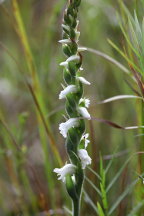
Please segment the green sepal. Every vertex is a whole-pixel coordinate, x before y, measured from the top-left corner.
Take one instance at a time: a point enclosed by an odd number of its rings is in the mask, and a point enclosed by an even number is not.
[[[74,28],[75,29],[77,25],[77,23],[76,19],[74,19],[72,25],[71,23],[72,28]]]
[[[70,25],[71,25],[71,20],[67,14],[65,14],[64,17],[65,24]]]
[[[75,112],[77,105],[75,101],[75,98],[74,93],[70,93],[66,95],[66,98],[69,104]]]
[[[65,108],[67,113],[70,118],[73,118],[77,116],[77,112],[76,107],[74,110],[74,108],[70,106],[68,101],[66,101]]]
[[[76,153],[77,150],[72,141],[71,140],[70,136],[68,136],[65,143],[66,149],[69,156],[73,164],[74,163],[75,165],[75,161],[71,155],[71,152],[75,151]]]
[[[69,6],[67,10],[67,15],[72,15],[70,16],[74,17],[74,13],[73,6],[72,4],[70,5]]]
[[[62,46],[64,54],[69,57],[72,55],[68,45],[63,45],[63,48]]]
[[[77,193],[76,192],[75,185],[73,181],[71,176],[69,175],[67,175],[66,178],[66,188],[69,195],[72,199],[73,200],[78,199]]]
[[[78,146],[78,149],[85,149],[85,140],[83,138]]]
[[[77,127],[76,127],[69,129],[68,134],[69,137],[74,146],[74,152],[77,153],[77,148],[80,141],[80,137],[77,133]]]
[[[77,128],[73,128],[69,129],[67,138],[65,143],[67,151],[68,154],[70,159],[73,164],[77,165],[77,160],[75,156],[76,153],[77,155],[77,149],[80,139],[80,137],[77,133]]]
[[[71,39],[75,39],[76,35],[75,31],[72,27],[69,32],[69,35]]]
[[[77,53],[78,47],[77,43],[75,42],[73,42],[73,43],[69,45],[72,55],[75,55]]]
[[[78,15],[78,12],[77,7],[73,12],[73,16],[74,20],[76,20]]]
[[[79,135],[80,139],[82,135],[85,131],[85,123],[84,119],[80,119],[79,122],[79,126],[77,128],[77,135]]]
[[[79,80],[77,83],[77,90],[78,88],[76,95],[80,101],[81,97],[82,99],[83,91],[83,86],[81,82]]]
[[[64,32],[68,34],[69,36],[70,32],[64,27],[62,27]]]
[[[68,63],[68,69],[72,76],[75,77],[76,75],[77,70],[76,65],[75,63],[71,61],[71,62]]]
[[[81,3],[81,0],[75,0],[74,3],[76,7],[79,7]]]
[[[78,188],[81,187],[82,184],[84,179],[84,172],[82,168],[80,159],[78,157],[77,159],[77,167],[75,175],[76,179],[76,184],[78,192],[79,190],[80,192],[81,188]]]
[[[82,61],[81,61],[77,63],[76,65],[77,71],[82,65]]]
[[[85,102],[83,100],[79,105],[79,107],[85,107]]]
[[[69,39],[69,37],[67,33],[63,31],[62,34],[62,38],[65,39]]]
[[[73,152],[71,154],[73,155],[73,159],[74,157],[76,162],[76,168],[77,166],[75,174],[76,185],[75,185],[78,196],[80,196],[83,183],[84,178],[84,174],[81,164],[81,162],[77,155]]]
[[[63,73],[64,79],[67,85],[68,83],[68,85],[72,84],[72,78],[69,72],[66,68],[64,68]]]

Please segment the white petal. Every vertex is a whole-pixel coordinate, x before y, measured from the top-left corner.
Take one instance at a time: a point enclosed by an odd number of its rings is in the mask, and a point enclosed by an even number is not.
[[[91,83],[87,81],[84,77],[77,77],[77,79],[81,81],[83,84],[90,85]]]
[[[59,95],[59,99],[61,99],[65,98],[67,94],[76,92],[77,90],[76,86],[74,85],[70,85],[68,86],[63,90],[61,91]]]
[[[85,169],[86,166],[90,164],[91,164],[91,160],[92,160],[89,156],[86,150],[85,149],[81,149],[79,150],[78,151],[78,155],[80,159],[82,164],[82,168]]]
[[[85,118],[90,120],[91,118],[90,114],[89,113],[85,107],[79,107],[78,110],[79,113]]]
[[[67,44],[71,43],[71,40],[69,39],[62,39],[64,40],[59,40],[58,42],[63,44]]]
[[[74,56],[70,56],[66,61],[66,62],[75,61],[80,59],[80,56],[76,55],[72,55]]]
[[[62,62],[61,61],[60,66],[64,66],[64,67],[68,66],[68,62],[64,61],[66,62]]]
[[[68,174],[73,175],[75,173],[75,169],[76,169],[75,165],[71,164],[67,164],[65,165],[61,168],[56,168],[55,167],[54,172],[57,173],[58,177],[59,175],[58,180],[62,180],[64,183],[66,175]]]
[[[65,122],[60,124],[59,127],[60,133],[66,138],[67,137],[67,133],[69,129],[73,127],[77,127],[79,124],[78,119],[76,118],[73,118],[69,119],[69,120]]]
[[[82,71],[83,71],[83,68],[81,66],[79,70]]]
[[[79,24],[79,20],[77,20],[77,26],[76,26],[77,28]]]
[[[78,52],[86,51],[87,49],[88,48],[82,47],[78,47]]]
[[[70,27],[69,29],[69,26],[62,24],[62,27],[69,31]]]
[[[74,32],[76,33],[76,42],[78,42],[80,36],[80,32],[78,31]]]

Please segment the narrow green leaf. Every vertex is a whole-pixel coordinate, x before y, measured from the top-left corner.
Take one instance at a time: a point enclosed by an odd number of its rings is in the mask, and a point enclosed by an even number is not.
[[[130,159],[130,158],[127,160],[126,160],[122,167],[121,167],[112,180],[106,189],[107,194],[113,185],[117,180],[120,176],[127,164],[129,163]]]
[[[87,51],[88,51],[102,57],[110,62],[114,64],[118,67],[124,72],[128,74],[131,72],[126,68],[126,67],[116,60],[110,56],[102,52],[101,51],[86,47]]]
[[[131,211],[127,216],[134,216],[134,214],[135,214],[142,208],[140,207],[144,207],[144,200],[143,200],[137,204]]]
[[[84,198],[86,203],[89,203],[90,205],[96,213],[97,215],[98,213],[98,208],[97,207],[93,202],[85,190],[83,190],[84,195],[85,197]]]
[[[99,202],[97,202],[98,214],[100,216],[105,216],[105,215]]]
[[[134,69],[142,74],[143,74],[143,73],[140,68],[136,66],[133,62],[133,61],[130,60],[126,54],[125,56],[125,53],[119,49],[117,45],[113,43],[109,38],[108,40],[109,44],[124,58],[128,63],[130,65],[131,65]]]
[[[136,180],[129,185],[125,190],[119,197],[115,202],[110,209],[108,213],[108,216],[112,214],[118,206],[120,203],[126,196],[127,195],[131,192],[133,188],[136,184],[139,179]]]
[[[100,191],[93,183],[93,182],[86,177],[85,178],[85,179],[93,188],[101,197],[102,195]]]
[[[99,174],[92,169],[93,168],[88,167],[89,170],[100,180],[101,180],[101,178]]]

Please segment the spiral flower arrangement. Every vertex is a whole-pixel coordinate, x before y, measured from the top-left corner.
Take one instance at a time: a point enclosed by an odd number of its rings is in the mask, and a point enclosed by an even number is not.
[[[84,179],[84,170],[87,165],[91,164],[91,159],[88,154],[86,149],[90,141],[88,139],[89,134],[85,132],[85,119],[91,120],[90,114],[87,109],[90,104],[90,100],[83,97],[83,85],[91,85],[85,78],[81,76],[82,66],[82,57],[81,52],[87,50],[84,48],[79,46],[78,44],[80,33],[78,30],[78,26],[79,22],[77,18],[78,18],[78,11],[81,1],[82,0],[70,0],[66,9],[65,9],[63,22],[62,26],[63,32],[63,38],[59,41],[62,45],[63,51],[67,59],[59,65],[63,66],[63,74],[65,85],[59,95],[59,99],[65,99],[66,102],[65,105],[67,119],[66,122],[60,124],[59,128],[60,132],[66,140],[65,144],[69,159],[69,163],[61,168],[55,168],[54,172],[58,174],[59,178],[57,178],[65,183],[67,191],[72,200],[73,207],[72,211],[74,216],[80,216],[80,206],[82,187]]]

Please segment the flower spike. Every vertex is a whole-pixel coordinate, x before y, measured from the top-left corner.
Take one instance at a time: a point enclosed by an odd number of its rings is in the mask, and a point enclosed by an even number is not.
[[[62,23],[63,34],[63,38],[58,42],[62,44],[63,51],[66,58],[63,62],[60,63],[60,66],[63,66],[63,74],[66,85],[59,95],[59,99],[66,99],[65,107],[67,115],[66,118],[68,119],[66,122],[60,123],[59,128],[61,134],[66,140],[65,144],[69,160],[69,164],[67,164],[61,168],[55,168],[54,172],[58,174],[58,179],[63,181],[65,183],[67,191],[72,200],[73,204],[73,216],[80,216],[80,205],[82,189],[84,178],[84,170],[87,165],[91,164],[91,159],[86,149],[89,143],[90,142],[88,138],[89,134],[85,132],[85,119],[91,120],[90,114],[87,109],[88,109],[90,104],[90,100],[83,97],[83,84],[88,85],[92,84],[81,75],[81,71],[83,70],[82,63],[83,58],[81,53],[87,49],[84,47],[80,47],[78,43],[80,34],[78,30],[79,21],[78,19],[78,11],[81,1],[82,0],[70,0],[64,14],[63,25]]]

